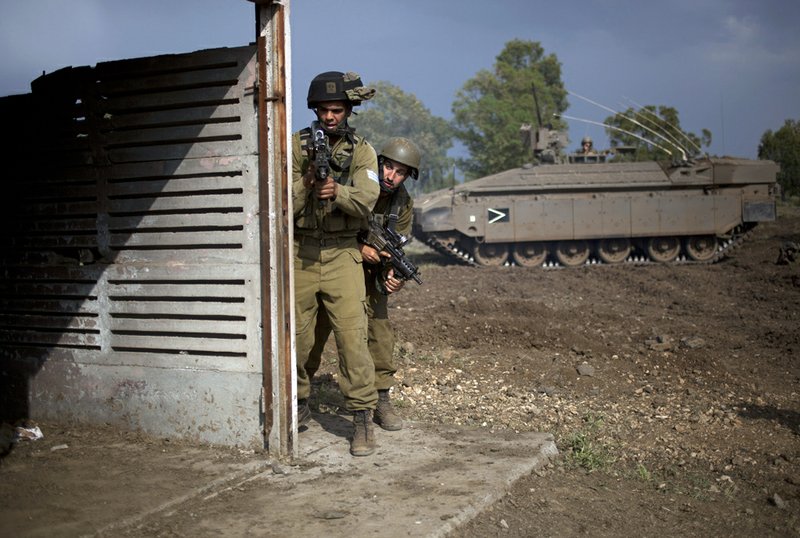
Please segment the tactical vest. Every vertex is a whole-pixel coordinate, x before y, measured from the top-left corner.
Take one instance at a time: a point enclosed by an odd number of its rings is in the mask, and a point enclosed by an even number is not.
[[[400,215],[400,211],[408,204],[410,197],[405,188],[399,188],[389,198],[387,203],[383,202],[380,197],[370,217],[373,221],[394,231]],[[379,209],[384,206],[384,210]]]
[[[354,150],[361,138],[349,131],[342,136],[347,143],[346,146],[335,153],[330,160],[331,174],[335,181],[342,185],[348,185],[352,183],[349,179],[349,170],[352,162]],[[312,159],[313,149],[312,131],[310,127],[306,127],[300,131],[301,148],[304,156],[308,159]]]
[[[350,235],[355,236],[361,227],[361,220],[345,213],[336,207],[331,208],[318,204],[312,196],[307,202],[301,214],[295,217],[296,232],[302,235],[309,234],[316,236],[322,234]],[[356,149],[361,145],[366,143],[363,138],[350,131],[342,135],[343,139],[337,146],[329,162],[330,168],[330,176],[340,185],[351,186],[353,182],[350,173],[350,169]],[[307,162],[313,160],[313,135],[310,127],[299,131],[301,151]]]

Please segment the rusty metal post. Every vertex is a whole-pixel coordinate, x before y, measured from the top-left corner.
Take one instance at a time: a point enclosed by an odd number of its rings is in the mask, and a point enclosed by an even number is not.
[[[297,456],[296,377],[294,350],[293,247],[289,165],[291,161],[290,126],[289,112],[291,108],[289,52],[289,0],[256,0],[258,87],[259,200],[261,218],[262,316],[263,338],[262,347],[264,380],[263,389],[264,435],[271,456]]]

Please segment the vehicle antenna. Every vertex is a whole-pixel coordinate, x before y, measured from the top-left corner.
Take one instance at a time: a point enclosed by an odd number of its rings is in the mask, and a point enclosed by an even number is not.
[[[681,146],[674,143],[661,134],[646,126],[634,119],[610,108],[600,104],[580,95],[570,91],[566,91],[571,95],[583,100],[619,116],[625,118],[665,141],[669,144],[675,146],[681,154],[683,161],[687,160],[686,150]],[[639,137],[640,139],[645,140],[644,138]],[[654,146],[659,147],[658,145],[653,144]],[[617,129],[621,131],[623,129]]]
[[[659,116],[652,111],[641,105],[629,98],[625,97],[628,100],[642,111],[656,118],[671,128],[674,132],[678,134],[690,144],[695,149],[696,153],[704,153],[701,147],[690,138],[687,134],[677,127]],[[706,155],[708,155],[706,151]]]
[[[664,147],[649,140],[635,133],[604,123],[570,116],[562,114],[553,114],[554,117],[583,122],[604,127],[613,130],[618,131],[634,137],[644,142],[665,152],[672,157],[672,152]]]
[[[543,126],[541,114],[537,96],[535,84],[532,84],[532,90],[536,113],[538,123],[537,128],[542,128]]]
[[[653,119],[646,116],[640,112],[637,112],[633,106],[629,106],[630,113],[637,117],[644,122],[650,124],[653,128],[658,130],[664,134],[671,141],[673,145],[678,146],[681,144],[674,135],[662,125],[658,123]]]

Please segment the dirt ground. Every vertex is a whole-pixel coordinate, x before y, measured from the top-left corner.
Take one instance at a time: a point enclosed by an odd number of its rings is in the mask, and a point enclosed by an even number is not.
[[[552,271],[521,268],[423,267],[424,286],[409,285],[395,300],[394,319],[404,356],[397,398],[406,414],[420,420],[481,425],[488,430],[503,429],[551,431],[564,458],[544,471],[517,481],[506,497],[452,535],[461,538],[493,536],[637,536],[661,534],[675,536],[800,536],[800,259],[789,265],[775,264],[783,241],[800,241],[800,210],[781,205],[777,222],[759,226],[751,240],[721,263],[702,266],[600,266]]]
[[[775,263],[783,241],[800,242],[800,208],[780,206],[778,222],[761,225],[748,242],[722,262],[713,265],[645,266],[602,266],[557,270],[514,267],[476,268],[454,265],[429,250],[409,249],[422,269],[423,286],[411,283],[392,300],[392,316],[398,336],[398,384],[392,395],[402,415],[416,422],[475,426],[487,432],[536,431],[554,434],[561,457],[542,470],[518,480],[504,497],[450,535],[459,538],[593,535],[598,536],[800,536],[800,260],[784,266]],[[152,487],[179,489],[184,473],[222,473],[227,464],[253,455],[220,448],[216,467],[189,470],[178,464],[189,447],[106,428],[89,430],[50,424],[50,445],[20,445],[3,459],[0,469],[4,474],[24,472],[39,453],[58,459],[57,443],[64,438],[90,456],[96,453],[97,469],[118,474],[121,482],[137,469],[107,468],[103,451],[91,449],[99,441],[123,451],[134,442],[161,443],[165,454],[176,459],[174,470]],[[333,349],[328,349],[311,404],[316,413],[335,412],[340,401],[335,384]],[[9,494],[35,501],[37,488],[64,488],[61,480],[92,480],[91,473],[41,477]],[[64,518],[65,514],[42,514],[38,517]],[[124,504],[124,497],[107,501]]]

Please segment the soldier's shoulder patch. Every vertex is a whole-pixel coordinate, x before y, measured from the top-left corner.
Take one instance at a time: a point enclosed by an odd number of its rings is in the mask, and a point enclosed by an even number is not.
[[[379,178],[377,172],[373,170],[369,169],[367,171],[367,176],[372,180],[377,183],[379,182]]]

